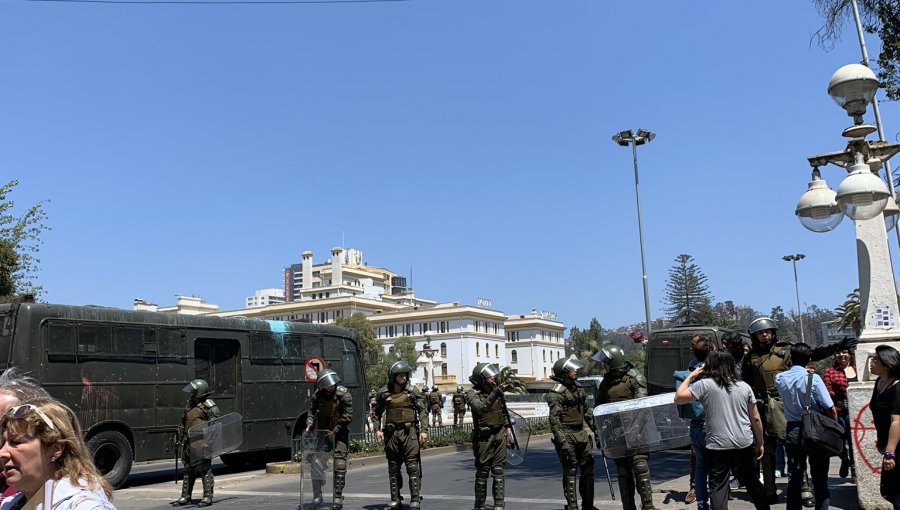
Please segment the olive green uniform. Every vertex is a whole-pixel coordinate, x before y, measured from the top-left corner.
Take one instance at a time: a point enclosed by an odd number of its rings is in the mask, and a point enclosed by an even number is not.
[[[648,453],[638,451],[632,455],[621,458],[615,460],[622,503],[624,510],[636,510],[634,494],[636,488],[641,500],[641,510],[654,510],[648,460]],[[626,364],[628,370],[616,369],[610,370],[604,377],[597,390],[595,401],[597,405],[618,402],[647,396],[647,386],[643,376]]]
[[[427,395],[428,405],[432,416],[431,421],[431,425],[442,425],[442,419],[441,412],[442,408],[441,401],[441,395],[438,391],[433,391]]]
[[[564,493],[567,503],[566,510],[577,510],[576,475],[580,467],[581,473],[577,489],[582,501],[582,510],[592,510],[594,499],[594,473],[593,442],[584,424],[596,435],[596,426],[594,422],[591,409],[587,406],[585,389],[572,379],[570,384],[555,384],[547,395],[546,400],[549,406],[549,422],[554,446],[562,464]]]
[[[349,428],[352,421],[352,397],[347,388],[339,385],[332,394],[323,389],[316,392],[307,419],[306,425],[308,429],[314,427],[318,430],[332,431],[334,437],[334,507],[341,508],[343,501],[342,494],[346,480],[349,433]],[[313,480],[314,498],[321,498],[323,480]]]
[[[182,419],[183,440],[181,446],[182,459],[184,463],[183,483],[181,497],[190,500],[196,478],[201,478],[203,489],[203,499],[207,502],[211,502],[213,497],[214,479],[211,464],[211,459],[192,459],[187,431],[196,426],[205,426],[211,420],[220,416],[220,412],[213,399],[205,399],[198,401],[191,399],[185,409]]]
[[[493,475],[492,492],[495,510],[502,510],[505,506],[504,464],[506,460],[508,440],[506,428],[506,421],[503,412],[502,392],[498,386],[489,392],[471,390],[465,394],[467,404],[472,410],[473,422],[472,441],[476,472],[475,487],[475,510],[484,510],[486,498],[488,476]]]
[[[376,392],[375,409],[375,430],[383,429],[386,455],[388,463],[391,498],[390,508],[400,508],[400,491],[402,484],[400,469],[401,464],[405,464],[410,486],[410,508],[420,507],[420,460],[418,434],[427,431],[427,414],[424,397],[419,391],[412,387],[404,389],[394,384],[389,384]]]
[[[466,412],[466,397],[463,393],[459,393],[459,392],[453,395],[452,401],[454,413],[454,425],[462,425],[463,423]]]
[[[744,357],[741,372],[742,378],[754,391],[761,420],[765,428],[764,441],[764,453],[760,462],[763,474],[763,481],[767,498],[773,500],[778,497],[775,481],[775,453],[778,440],[784,437],[784,430],[777,431],[768,425],[769,410],[767,406],[768,397],[773,397],[772,405],[783,406],[775,382],[775,375],[789,369],[790,351],[793,343],[789,341],[775,341],[769,346],[761,345],[754,339],[750,353]],[[826,358],[839,350],[838,343],[819,347],[811,351],[811,360],[816,361]]]

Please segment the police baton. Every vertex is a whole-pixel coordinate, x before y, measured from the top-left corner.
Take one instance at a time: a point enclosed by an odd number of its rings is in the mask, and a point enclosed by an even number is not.
[[[601,449],[601,454],[603,461],[606,473],[612,499],[615,500],[615,495],[608,465],[607,459]]]

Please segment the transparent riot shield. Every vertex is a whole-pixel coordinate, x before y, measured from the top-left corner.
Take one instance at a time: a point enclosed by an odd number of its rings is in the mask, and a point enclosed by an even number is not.
[[[242,416],[237,413],[230,413],[212,420],[203,425],[197,425],[188,430],[189,447],[193,466],[205,459],[211,459],[216,456],[236,450],[241,446],[243,430]]]
[[[598,431],[598,445],[606,457],[616,459],[639,453],[658,451],[690,445],[689,423],[679,417],[677,407],[674,403],[674,393],[660,395],[596,406],[593,412]]]
[[[508,438],[509,446],[507,453],[507,463],[512,466],[517,466],[523,463],[525,459],[531,434],[531,428],[529,422],[516,412],[512,411],[508,411],[509,420],[512,426],[511,432]]]
[[[300,491],[300,504],[297,510],[318,510],[331,507],[333,499],[333,467],[334,435],[328,430],[316,430],[302,435],[300,443],[301,468]]]

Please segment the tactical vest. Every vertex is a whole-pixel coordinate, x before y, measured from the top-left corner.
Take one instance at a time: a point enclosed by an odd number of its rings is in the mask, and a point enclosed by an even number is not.
[[[505,421],[502,410],[502,401],[498,398],[486,412],[480,416],[477,413],[473,412],[473,420],[475,428],[486,427],[498,427],[504,425]],[[483,393],[478,396],[486,399],[488,395]]]
[[[786,362],[791,347],[790,343],[780,342],[772,346],[769,352],[762,355],[758,355],[751,353],[751,363],[755,372],[752,379],[754,383],[754,390],[757,395],[777,395],[777,388],[775,382],[775,376],[789,368]]]
[[[605,399],[600,398],[598,402],[611,403],[634,399],[636,395],[632,386],[632,376],[628,373],[624,373],[618,381],[610,377],[608,385],[606,377],[602,382],[599,391],[603,393],[605,389]]]
[[[462,395],[458,394],[453,396],[453,400],[452,400],[454,408],[457,409],[463,409],[465,406],[465,397]]]
[[[209,411],[215,404],[208,405],[209,400],[205,400],[185,410],[184,421],[184,426],[185,430],[189,430],[195,426],[200,425],[205,425],[210,419]]]
[[[329,394],[325,391],[320,391],[316,393],[316,404],[318,412],[317,417],[317,428],[330,430],[336,427],[339,415],[339,407],[340,399],[337,394]]]
[[[432,392],[429,396],[429,404],[432,406],[436,406],[434,405],[440,406],[441,398],[440,394],[436,392]]]
[[[389,424],[410,423],[416,421],[415,403],[409,392],[405,391],[397,393],[389,394],[385,401],[385,423]]]
[[[584,418],[585,392],[580,386],[570,387],[560,384],[555,384],[551,391],[558,393],[561,397],[560,403],[562,407],[560,414],[560,420],[563,425],[572,426],[578,426],[584,424]]]

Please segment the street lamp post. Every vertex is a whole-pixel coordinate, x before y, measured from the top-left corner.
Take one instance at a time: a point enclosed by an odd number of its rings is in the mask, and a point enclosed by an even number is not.
[[[796,262],[806,257],[801,252],[800,254],[788,255],[781,257],[786,261],[791,261],[793,264],[794,279],[798,313],[800,326],[801,342],[806,344],[805,339],[802,312],[800,306],[799,290],[797,274]]]
[[[636,201],[642,273],[643,290],[645,314],[645,329],[646,337],[648,337],[651,331],[651,325],[649,301],[648,282],[646,267],[640,202],[638,169],[637,156],[637,146],[642,145],[651,141],[655,138],[655,134],[640,128],[636,134],[629,130],[618,133],[612,137],[612,140],[621,146],[626,146],[631,145],[632,149],[635,184]]]

